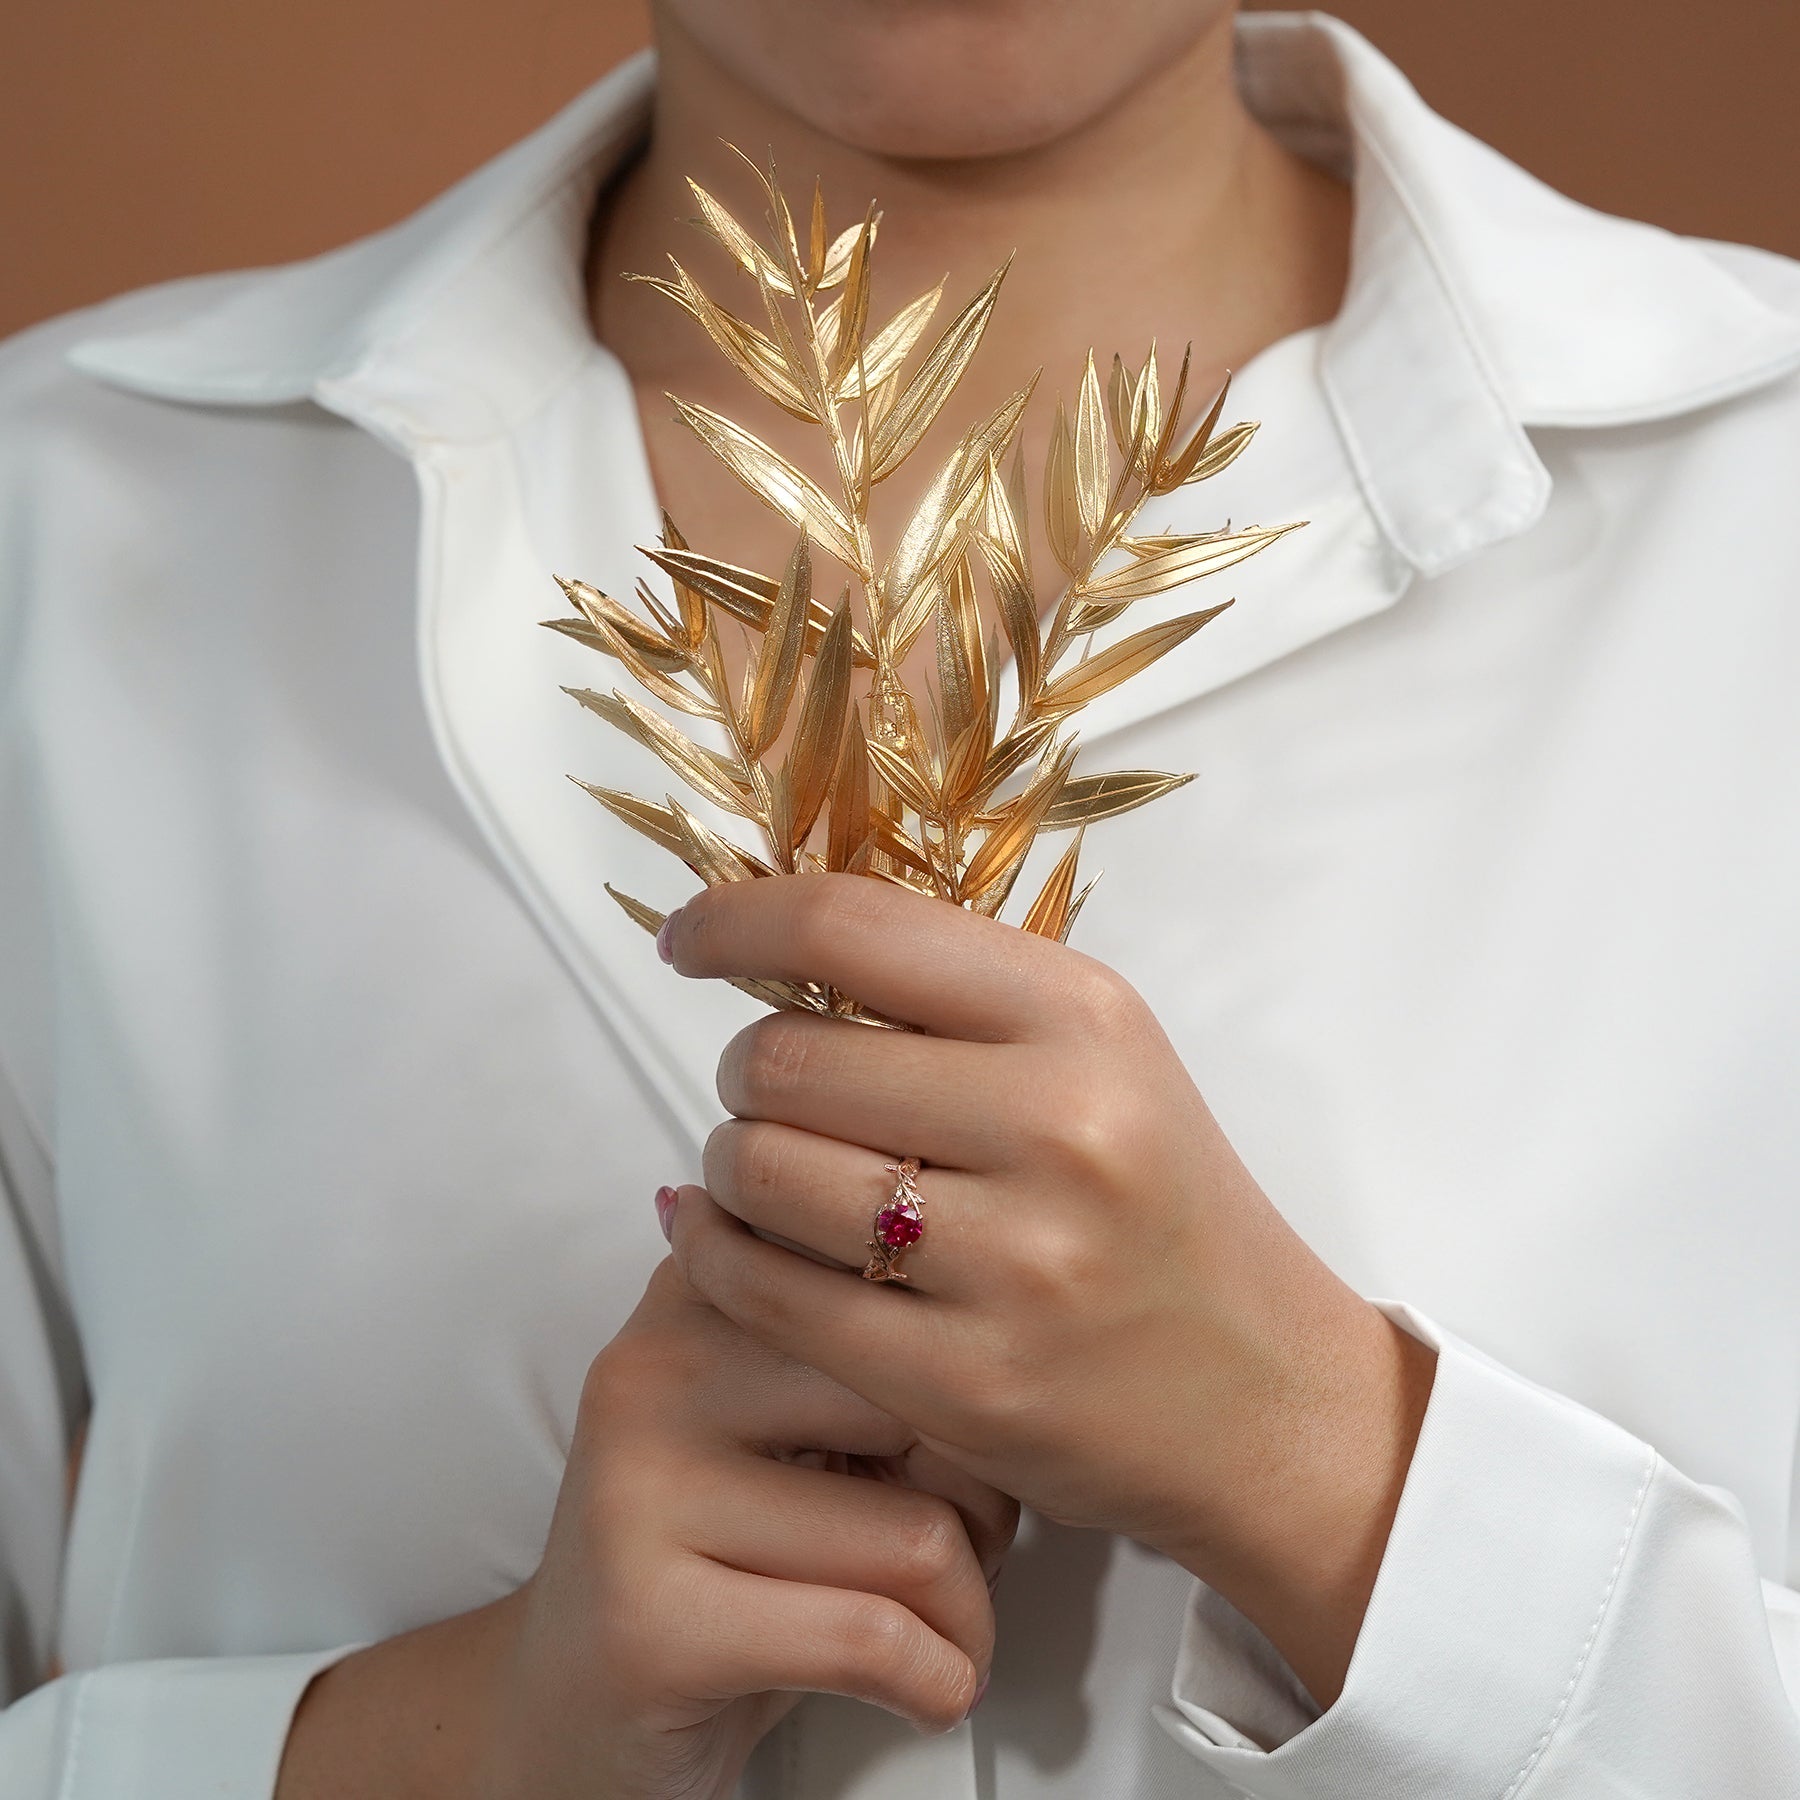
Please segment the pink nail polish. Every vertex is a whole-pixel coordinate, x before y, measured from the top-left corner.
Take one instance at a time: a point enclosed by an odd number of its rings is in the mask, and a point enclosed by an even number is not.
[[[656,935],[655,943],[658,956],[666,964],[673,964],[673,954],[671,940],[673,927],[679,911],[679,908],[666,916]]]
[[[668,1186],[663,1186],[656,1191],[655,1202],[659,1225],[666,1240],[672,1241],[672,1220],[678,1197],[677,1190]]]

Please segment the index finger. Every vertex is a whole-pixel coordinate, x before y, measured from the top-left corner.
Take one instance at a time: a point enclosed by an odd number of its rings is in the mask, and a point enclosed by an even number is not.
[[[708,888],[671,915],[660,943],[681,975],[742,977],[827,983],[885,1016],[947,1037],[994,1042],[1026,1038],[1048,1013],[1080,955],[1041,937],[864,875],[804,874],[760,878]]]

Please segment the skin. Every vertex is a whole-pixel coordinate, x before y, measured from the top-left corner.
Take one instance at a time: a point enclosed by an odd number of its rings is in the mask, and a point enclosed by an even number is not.
[[[1018,1495],[1059,1519],[1137,1535],[1204,1575],[1264,1626],[1321,1700],[1339,1686],[1429,1387],[1429,1360],[1310,1256],[1238,1164],[1142,1003],[1085,957],[864,883],[809,880],[703,896],[679,914],[672,949],[684,974],[805,966],[931,1028],[903,1038],[777,1019],[726,1050],[720,1091],[737,1118],[708,1148],[706,1180],[675,1207],[676,1264],[658,1270],[633,1321],[595,1358],[541,1569],[516,1595],[349,1656],[312,1683],[298,1709],[279,1774],[277,1800],[559,1800],[690,1800],[728,1794],[748,1749],[803,1689],[855,1693],[936,1730],[964,1716],[988,1663],[993,1621],[979,1579],[1009,1539]],[[652,9],[661,59],[652,139],[595,206],[588,271],[594,326],[634,383],[652,475],[692,541],[762,568],[782,565],[790,537],[671,422],[665,389],[738,415],[745,397],[688,320],[619,270],[659,271],[672,250],[721,293],[730,276],[686,228],[688,173],[745,209],[745,179],[719,138],[774,157],[796,188],[816,171],[839,223],[877,194],[885,210],[873,287],[876,318],[947,274],[950,306],[1018,253],[982,354],[950,413],[990,409],[1041,364],[1053,371],[1022,427],[1028,462],[1039,468],[1057,383],[1070,388],[1086,345],[1131,357],[1193,341],[1196,394],[1278,338],[1333,316],[1344,292],[1352,209],[1346,189],[1285,151],[1247,115],[1231,84],[1229,0],[664,0]],[[895,1145],[926,1157],[932,1229],[912,1258],[917,1292],[883,1290],[750,1235],[758,1223],[830,1260],[856,1262]],[[946,1016],[904,979],[907,966],[961,970],[969,927],[983,932],[967,1009]],[[804,467],[816,456],[806,431],[769,409],[749,422]],[[874,1319],[907,1327],[904,1384],[869,1357]],[[996,1229],[997,1208],[1027,1189],[1047,1197],[1027,1237]],[[879,490],[874,530],[887,534],[916,495],[899,476]],[[1168,1443],[1171,1402],[1208,1431]],[[796,1309],[816,1302],[832,1330],[808,1329]],[[867,1553],[887,1529],[907,1555]]]

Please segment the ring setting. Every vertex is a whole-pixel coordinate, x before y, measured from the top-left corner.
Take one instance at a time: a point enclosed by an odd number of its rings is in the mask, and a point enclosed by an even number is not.
[[[897,1177],[893,1193],[875,1213],[868,1248],[873,1253],[861,1274],[866,1280],[906,1283],[910,1279],[898,1266],[900,1257],[924,1235],[924,1200],[916,1185],[921,1166],[918,1159],[909,1157],[883,1166]]]

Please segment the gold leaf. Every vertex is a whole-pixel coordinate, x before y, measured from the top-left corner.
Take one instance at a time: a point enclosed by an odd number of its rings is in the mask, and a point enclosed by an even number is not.
[[[1060,401],[1046,452],[1044,509],[1047,534],[1054,557],[1065,572],[1072,576],[1079,572],[1084,536],[1076,477],[1074,437],[1064,408]]]
[[[697,648],[705,633],[707,618],[705,599],[692,586],[676,577],[672,580],[687,642],[690,648]],[[665,508],[662,517],[662,540],[665,547],[675,552],[688,549],[687,541]]]
[[[1159,494],[1171,492],[1185,481],[1197,461],[1204,453],[1219,419],[1230,387],[1231,376],[1227,373],[1204,418],[1179,456],[1171,459],[1166,454],[1160,455],[1152,490]],[[1175,418],[1171,416],[1165,436],[1171,436],[1175,428]]]
[[[1045,716],[1034,718],[1015,726],[1005,739],[991,752],[974,796],[979,798],[991,793],[1041,750],[1046,740],[1057,728],[1058,721],[1054,717]]]
[[[1194,483],[1217,474],[1236,460],[1259,428],[1258,421],[1245,421],[1233,426],[1211,443],[1184,477],[1182,485]]]
[[[1126,453],[1128,444],[1127,426],[1132,406],[1132,383],[1119,354],[1115,353],[1109,374],[1107,389],[1107,411],[1115,442],[1122,455]]]
[[[828,868],[837,872],[852,869],[869,837],[871,818],[869,768],[860,707],[852,706],[833,780],[830,807],[826,859]]]
[[[766,626],[780,582],[756,572],[686,548],[639,545],[638,550],[677,581],[685,583],[735,617],[761,630]]]
[[[676,800],[666,796],[668,809],[684,845],[680,853],[692,870],[711,887],[772,874],[773,870],[699,821]]]
[[[834,239],[826,255],[823,274],[816,286],[821,290],[828,290],[843,283],[846,277],[856,241],[864,226],[858,225],[849,227]],[[877,234],[882,213],[871,206],[868,228],[871,246]]]
[[[822,413],[802,371],[775,342],[754,327],[717,305],[700,289],[676,258],[669,258],[677,278],[672,282],[652,276],[628,276],[674,299],[700,323],[715,346],[760,391],[792,415],[808,423],[820,423]]]
[[[947,457],[915,509],[881,576],[884,609],[896,609],[916,594],[940,567],[961,555],[983,512],[987,473],[1014,436],[1032,390],[1028,383],[963,439]],[[901,632],[897,623],[890,627],[889,654],[898,658],[904,646],[929,617],[928,602],[921,598],[908,618],[909,629]]]
[[[1023,442],[1015,443],[1005,480],[1005,489],[1020,546],[1022,564],[1029,578],[1031,572],[1028,491]],[[1034,385],[1038,376],[1034,373]]]
[[[785,721],[801,665],[806,621],[811,601],[811,561],[808,537],[803,529],[790,558],[775,600],[752,675],[744,711],[745,750],[750,757],[759,757],[777,739]]]
[[[684,583],[737,618],[759,630],[766,630],[780,582],[754,571],[680,547],[641,545],[637,548],[672,577],[678,586]],[[832,617],[830,606],[815,597],[809,609],[806,648],[808,654],[814,654]],[[863,667],[873,666],[873,651],[860,631],[852,632],[856,665]]]
[[[1128,812],[1187,784],[1195,778],[1190,774],[1173,774],[1147,770],[1126,770],[1069,779],[1056,803],[1045,814],[1042,830],[1057,831],[1080,827]]]
[[[859,352],[864,346],[870,291],[868,250],[872,237],[873,209],[856,239],[846,274],[843,294],[840,299],[836,346],[825,373],[825,386],[827,394],[836,394],[848,374],[855,369]]]
[[[873,480],[879,482],[901,465],[930,427],[970,362],[983,336],[1008,265],[1002,266],[947,327],[875,431],[871,455]]]
[[[621,634],[603,620],[592,623],[595,646],[614,656],[654,697],[675,709],[716,723],[723,722],[723,711],[707,696],[693,692],[664,674],[634,650]]]
[[[807,275],[809,283],[816,288],[823,276],[828,246],[822,184],[816,177],[811,210]]]
[[[1098,532],[1105,517],[1111,477],[1100,387],[1091,350],[1087,357],[1079,393],[1074,428],[1075,482],[1078,513],[1085,529],[1090,536]]]
[[[1250,528],[1223,535],[1209,535],[1135,557],[1133,561],[1088,583],[1084,593],[1088,600],[1133,600],[1151,596],[1243,562],[1299,526],[1290,524],[1271,528]]]
[[[1072,930],[1087,899],[1100,878],[1100,874],[1096,873],[1075,896],[1069,907],[1059,940],[1066,944],[1069,935]]]
[[[936,649],[939,699],[943,732],[947,743],[961,736],[977,716],[977,706],[985,712],[985,683],[978,703],[970,648],[979,649],[978,625],[973,620],[973,597],[970,589],[968,608],[959,605],[959,590],[969,589],[966,559],[959,561],[940,595],[937,607]]]
[[[1006,636],[1014,658],[1021,708],[1034,696],[1041,675],[1042,643],[1037,601],[1031,583],[1023,538],[1010,497],[990,469],[985,529],[976,540],[986,564]]]
[[[1051,682],[1040,697],[1040,709],[1047,715],[1061,714],[1080,708],[1153,664],[1234,603],[1229,600],[1214,607],[1165,621],[1136,633],[1079,664]]]
[[[835,557],[853,569],[861,566],[852,528],[834,504],[809,478],[755,436],[707,408],[687,403],[670,395],[679,417],[751,492],[795,527],[805,526]]]
[[[667,851],[685,859],[685,845],[673,816],[667,807],[570,776],[572,780],[616,817]]]
[[[939,799],[929,779],[911,760],[877,738],[868,738],[866,742],[866,753],[875,770],[906,805],[925,816],[933,815],[939,811]]]
[[[609,627],[628,643],[646,660],[668,674],[687,668],[689,659],[684,646],[670,642],[654,628],[635,616],[609,596],[587,583],[554,576],[568,600],[574,605],[597,636],[602,625]],[[544,621],[552,629],[566,630],[566,625],[553,621]],[[603,641],[595,645],[611,653],[611,645]]]
[[[960,883],[961,898],[977,901],[1005,876],[1010,882],[1048,811],[1063,789],[1076,752],[1072,740],[1047,750],[1045,762],[1028,788],[1004,810],[969,863]]]
[[[656,754],[695,791],[726,810],[747,817],[754,816],[736,772],[724,758],[692,742],[653,712],[619,693],[608,695],[585,689],[564,688],[569,695]]]
[[[853,358],[834,387],[834,398],[842,402],[860,398],[865,385],[872,391],[895,375],[922,337],[940,301],[943,289],[943,282],[906,305],[864,345],[860,374]],[[828,310],[832,320],[830,345],[835,348],[839,301]]]
[[[608,894],[631,919],[651,935],[658,933],[666,919],[667,915],[613,888],[609,882],[603,886]]]
[[[852,669],[850,597],[846,588],[814,662],[785,770],[791,788],[790,849],[796,853],[804,844],[826,801],[838,763],[848,718]]]
[[[879,814],[872,821],[873,840],[891,857],[936,882],[937,874],[929,853],[922,844],[895,821]]]
[[[797,872],[797,847],[793,840],[794,797],[789,765],[785,764],[774,772],[769,781],[770,796],[767,811],[767,835],[785,872]]]
[[[726,251],[746,273],[781,294],[792,296],[794,290],[782,268],[737,220],[705,189],[690,178],[687,183],[700,208],[700,224]]]
[[[1175,386],[1164,408],[1163,419],[1149,457],[1149,485],[1153,491],[1160,491],[1156,474],[1167,459],[1180,426],[1191,371],[1192,345],[1191,340],[1186,346]],[[1218,402],[1222,408],[1223,396],[1222,392]]]
[[[1123,452],[1129,466],[1148,475],[1153,448],[1159,438],[1161,429],[1161,406],[1155,348],[1153,341],[1143,369],[1135,381]]]
[[[1080,833],[1055,866],[1021,924],[1022,930],[1062,941],[1067,928],[1077,866],[1082,845]]]

